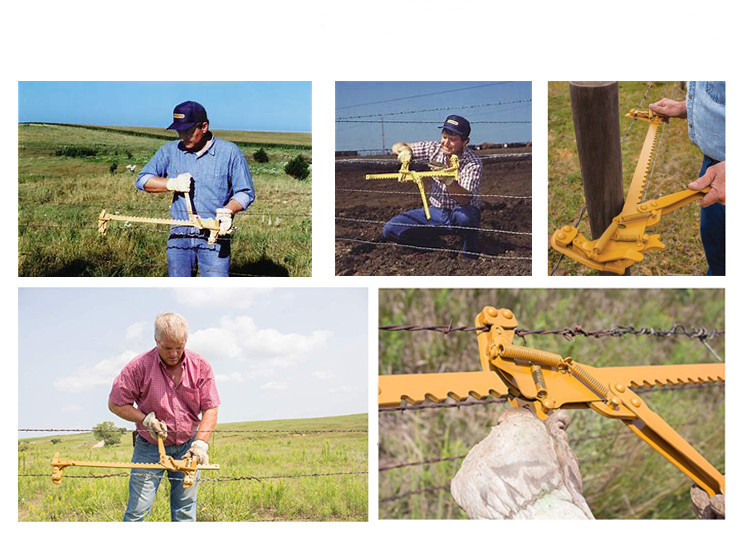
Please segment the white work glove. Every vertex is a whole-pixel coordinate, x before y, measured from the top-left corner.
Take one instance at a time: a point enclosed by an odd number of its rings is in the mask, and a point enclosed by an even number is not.
[[[199,440],[195,440],[186,454],[182,458],[183,460],[187,460],[189,463],[193,457],[197,459],[199,465],[207,465],[209,462],[208,450],[209,446],[205,441]]]
[[[142,422],[143,426],[147,428],[153,440],[157,440],[157,436],[161,436],[164,440],[167,436],[167,424],[163,421],[159,421],[156,417],[153,411],[146,416]]]
[[[404,147],[398,152],[397,157],[400,163],[407,163],[411,161],[412,157],[412,152],[411,148],[407,147]]]
[[[216,211],[216,218],[219,222],[219,234],[222,235],[227,234],[230,230],[232,226],[232,220],[233,214],[231,210],[226,208],[217,208]]]
[[[174,178],[168,178],[166,182],[166,188],[171,191],[182,192],[189,192],[191,188],[192,176],[188,173],[183,173]]]
[[[452,176],[433,176],[432,179],[441,183],[445,186],[447,187],[449,185],[454,182],[454,177]]]

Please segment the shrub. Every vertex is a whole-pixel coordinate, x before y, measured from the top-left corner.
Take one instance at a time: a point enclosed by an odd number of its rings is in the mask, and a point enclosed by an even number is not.
[[[61,443],[61,439],[59,438],[52,438],[51,441],[52,444],[57,444]]]
[[[59,148],[55,150],[55,156],[60,156],[77,158],[84,157],[95,156],[99,154],[99,150],[95,147],[81,146],[65,146]]]
[[[269,158],[267,154],[263,148],[262,147],[252,155],[254,160],[257,162],[261,163],[265,163],[269,161]]]
[[[105,446],[116,445],[120,443],[122,432],[122,430],[116,427],[112,421],[106,421],[96,425],[93,429],[95,438],[104,441]]]
[[[308,162],[304,159],[302,155],[298,155],[297,157],[287,163],[284,169],[285,173],[299,180],[304,180],[309,174],[308,166],[309,167]]]
[[[115,160],[110,163],[109,170],[111,175],[114,175],[118,167],[118,162]]]

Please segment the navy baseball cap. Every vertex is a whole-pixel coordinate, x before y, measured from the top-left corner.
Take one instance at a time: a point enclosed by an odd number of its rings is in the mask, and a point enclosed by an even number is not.
[[[444,123],[440,128],[457,134],[465,138],[469,137],[471,130],[470,124],[468,120],[458,115],[449,115],[446,119]]]
[[[188,129],[199,123],[208,122],[206,110],[201,104],[193,101],[186,101],[179,104],[174,108],[173,115],[173,123],[165,129],[182,130]]]

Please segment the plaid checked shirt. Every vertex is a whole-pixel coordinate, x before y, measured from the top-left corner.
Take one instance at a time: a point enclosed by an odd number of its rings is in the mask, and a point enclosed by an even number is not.
[[[469,204],[479,209],[482,203],[479,192],[483,174],[481,161],[473,150],[465,148],[460,158],[459,165],[458,184],[472,194],[469,199]],[[451,159],[440,150],[440,141],[426,141],[410,144],[414,159],[427,160],[434,164],[448,167]],[[447,191],[443,184],[435,180],[429,198],[430,204],[438,208],[450,210],[461,204],[466,204],[465,200],[461,199],[462,203],[457,202]]]
[[[147,414],[154,411],[157,419],[165,421],[169,430],[165,445],[183,444],[192,438],[200,422],[199,414],[208,409],[218,407],[220,401],[211,365],[197,353],[185,349],[182,364],[183,371],[180,383],[175,386],[155,348],[132,359],[123,369],[114,381],[109,400],[116,405],[129,405],[136,404],[139,410]],[[150,443],[155,443],[146,428],[140,423],[136,423],[137,432]]]

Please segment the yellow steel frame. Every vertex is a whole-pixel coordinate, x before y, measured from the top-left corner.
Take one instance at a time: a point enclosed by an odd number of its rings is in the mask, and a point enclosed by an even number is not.
[[[459,162],[459,158],[455,155],[451,155],[451,162],[449,167],[444,169],[435,169],[428,171],[414,171],[409,168],[410,161],[408,160],[403,162],[399,171],[395,173],[369,174],[364,175],[366,180],[395,179],[401,182],[410,181],[416,183],[419,190],[426,218],[431,220],[431,216],[423,182],[423,178],[440,176],[443,177],[453,177],[454,180],[458,180]]]
[[[220,466],[216,464],[198,464],[197,459],[193,458],[186,460],[175,460],[166,454],[162,438],[158,437],[159,462],[154,464],[144,463],[133,463],[82,461],[60,458],[59,453],[55,453],[51,464],[53,469],[52,482],[57,485],[61,484],[64,469],[68,467],[118,468],[123,469],[163,469],[174,472],[181,472],[185,474],[183,484],[186,489],[194,484],[196,475],[198,470],[219,470]]]
[[[664,250],[665,246],[659,239],[659,234],[648,235],[645,231],[659,222],[662,216],[696,200],[702,199],[710,188],[697,191],[685,190],[642,203],[645,185],[655,156],[657,133],[663,122],[663,116],[652,112],[632,110],[625,116],[649,122],[649,127],[622,211],[613,219],[611,224],[598,239],[588,240],[576,227],[568,225],[556,230],[550,238],[550,244],[557,251],[591,268],[623,275],[628,267],[644,259],[644,253],[653,250]]]
[[[441,403],[450,398],[459,402],[468,398],[507,397],[515,407],[529,407],[540,419],[546,419],[550,412],[561,408],[574,409],[590,408],[606,417],[620,420],[635,434],[684,473],[710,495],[724,493],[725,477],[656,413],[631,389],[664,385],[699,384],[724,381],[724,363],[685,365],[615,367],[594,367],[578,363],[571,358],[536,349],[512,345],[517,321],[511,310],[485,307],[476,319],[475,326],[490,328],[477,334],[481,371],[438,374],[385,375],[379,377],[379,407],[396,407],[405,402],[418,405],[428,401]]]

